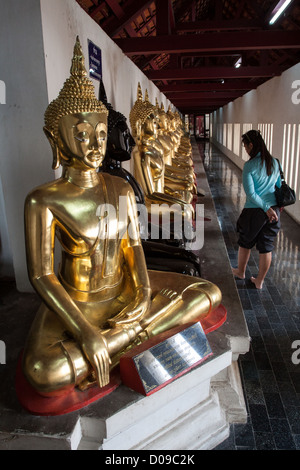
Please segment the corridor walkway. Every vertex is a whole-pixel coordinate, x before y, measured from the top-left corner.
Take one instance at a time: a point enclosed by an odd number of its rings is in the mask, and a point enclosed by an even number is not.
[[[277,450],[300,449],[300,365],[294,364],[292,360],[293,352],[296,359],[300,360],[300,352],[292,348],[294,340],[300,342],[300,284],[299,280],[300,262],[300,227],[284,212],[281,217],[282,229],[277,240],[273,256],[272,266],[267,276],[263,289],[259,292],[249,280],[250,276],[258,273],[258,253],[253,249],[247,271],[245,281],[237,279],[236,283],[251,337],[251,347],[249,353],[240,357],[239,363],[248,413],[248,421],[246,425],[232,425],[230,437],[217,448],[221,450],[255,449],[260,450]],[[223,154],[216,148],[207,143],[198,143],[217,212],[219,222],[232,266],[236,266],[238,245],[235,229],[236,221],[244,205],[245,197],[241,182],[242,171],[238,168]]]

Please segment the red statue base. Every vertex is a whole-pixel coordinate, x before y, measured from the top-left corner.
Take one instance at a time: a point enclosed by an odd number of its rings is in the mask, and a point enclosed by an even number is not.
[[[22,371],[22,358],[20,358],[18,363],[16,377],[16,390],[18,399],[23,408],[33,415],[44,416],[57,416],[66,414],[80,409],[96,401],[114,391],[121,383],[119,371],[116,369],[112,372],[110,384],[102,388],[95,386],[83,391],[76,388],[73,391],[61,396],[48,398],[41,395],[29,384]]]
[[[114,391],[121,383],[119,368],[117,368],[112,372],[110,384],[100,389],[96,386],[92,387],[85,391],[75,389],[67,394],[62,396],[50,398],[41,396],[33,389],[24,376],[22,370],[22,358],[20,357],[17,368],[16,377],[16,391],[18,399],[23,408],[33,415],[44,416],[55,416],[64,415],[82,408],[100,399]],[[213,310],[206,318],[200,321],[204,331],[207,334],[219,328],[226,321],[227,313],[223,305],[220,305],[217,309]]]

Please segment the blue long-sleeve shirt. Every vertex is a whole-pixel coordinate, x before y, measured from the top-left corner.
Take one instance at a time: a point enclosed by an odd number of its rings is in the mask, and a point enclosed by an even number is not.
[[[273,173],[268,177],[265,164],[261,164],[260,152],[256,157],[246,162],[243,171],[243,185],[246,195],[246,199],[245,208],[260,208],[267,212],[269,208],[276,205],[275,190],[275,183],[277,187],[281,187],[281,179],[278,161],[273,158]]]

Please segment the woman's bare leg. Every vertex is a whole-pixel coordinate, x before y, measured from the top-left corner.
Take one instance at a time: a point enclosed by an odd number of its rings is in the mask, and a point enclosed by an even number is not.
[[[252,277],[251,276],[251,280],[255,285],[257,289],[262,289],[263,284],[267,273],[270,267],[272,260],[272,252],[267,252],[269,253],[264,253],[259,255],[259,270],[258,274],[256,278]]]
[[[241,279],[245,279],[245,273],[246,269],[249,259],[251,251],[250,249],[242,248],[244,247],[239,247],[238,256],[238,267],[236,268],[232,268],[232,271],[235,276]]]

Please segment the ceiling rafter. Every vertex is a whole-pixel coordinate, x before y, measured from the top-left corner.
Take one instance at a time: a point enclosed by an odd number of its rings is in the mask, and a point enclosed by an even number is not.
[[[203,67],[195,68],[169,69],[165,68],[160,70],[153,70],[146,73],[149,79],[153,81],[162,80],[187,80],[192,79],[197,80],[218,79],[219,77],[223,77],[223,79],[265,77],[273,77],[281,74],[281,70],[279,67],[275,68],[273,66],[255,67],[248,66],[239,68],[229,67]]]
[[[174,21],[174,16],[172,2],[171,0],[156,0],[156,35],[159,36],[166,35],[170,35],[175,24]]]
[[[177,101],[182,100],[187,101],[192,99],[196,100],[207,99],[213,100],[215,99],[219,99],[236,98],[240,96],[240,92],[238,90],[236,91],[215,91],[209,90],[211,91],[203,92],[189,92],[175,93],[177,92],[171,93],[171,91],[168,95],[168,99],[172,101]]]
[[[256,31],[250,34],[243,32],[207,33],[196,35],[186,35],[182,36],[174,35],[138,38],[138,40],[132,38],[116,39],[115,41],[127,56],[139,54],[144,54],[173,53],[208,51],[231,51],[237,49],[241,51],[253,50],[274,49],[300,48],[300,36],[298,32],[290,31]]]
[[[219,79],[219,81],[212,82],[206,83],[208,82],[181,83],[170,84],[166,86],[161,86],[160,90],[168,96],[171,93],[196,92],[203,91],[222,91],[239,90],[248,91],[256,88],[256,84],[250,80],[237,80],[227,81],[223,80],[222,83]]]
[[[233,20],[223,20],[213,21],[215,20],[204,21],[186,22],[178,24],[175,29],[175,33],[187,33],[191,32],[212,31],[219,31],[242,30],[251,30],[260,29],[263,25],[261,22],[256,20],[235,19]]]
[[[113,38],[115,36],[124,28],[125,28],[127,24],[134,20],[134,18],[140,14],[148,7],[153,3],[153,0],[142,1],[140,0],[135,0],[133,1],[127,1],[124,5],[124,14],[121,18],[111,17],[107,21],[103,23],[103,28],[108,35]]]
[[[120,5],[117,0],[106,0],[106,2],[111,9],[114,14],[118,19],[122,18],[122,17],[125,13],[123,9]]]
[[[82,6],[86,11],[122,49],[127,56],[148,76],[182,113],[198,113],[210,112],[260,85],[273,76],[280,75],[283,71],[300,61],[300,5],[298,0],[293,0],[286,12],[273,27],[269,27],[268,20],[276,0],[268,0],[186,0],[74,0]],[[240,57],[242,61],[241,67],[237,70],[234,65]]]

